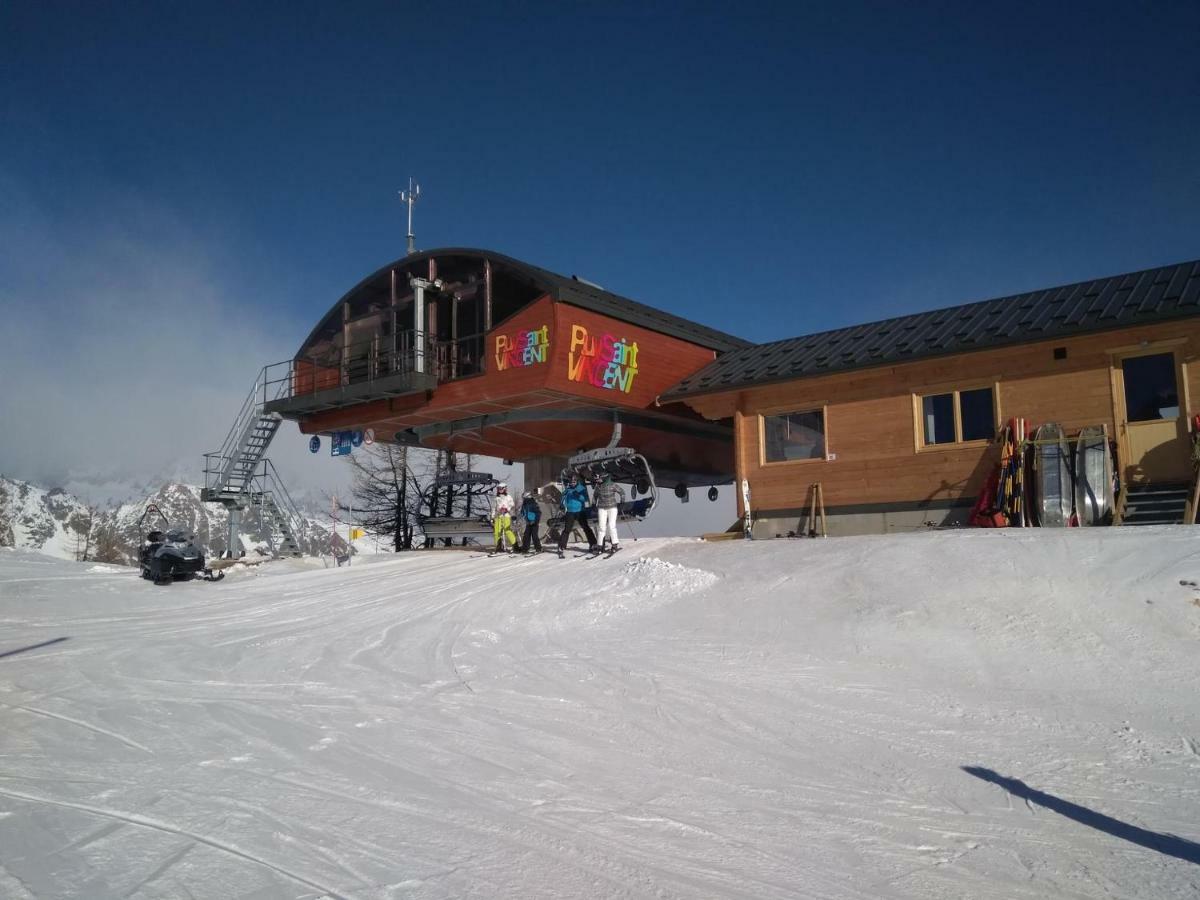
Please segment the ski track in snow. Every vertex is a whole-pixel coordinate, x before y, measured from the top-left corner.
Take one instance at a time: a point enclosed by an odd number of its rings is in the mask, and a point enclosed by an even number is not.
[[[459,552],[409,554],[331,571],[286,561],[235,573],[220,583],[154,587],[127,574],[20,552],[0,553],[0,655],[0,697],[0,896],[49,898],[550,897],[693,898],[1167,898],[1200,894],[1200,865],[1140,847],[963,773],[974,765],[1135,827],[1197,841],[1200,762],[1195,714],[1200,610],[1186,585],[1200,564],[1188,529],[1101,529],[1064,531],[953,532],[874,538],[712,544],[658,539],[633,543],[612,559],[494,558]]]

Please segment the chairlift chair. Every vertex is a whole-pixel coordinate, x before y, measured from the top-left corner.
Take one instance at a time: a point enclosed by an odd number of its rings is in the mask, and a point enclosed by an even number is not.
[[[434,494],[448,488],[455,488],[456,500],[465,497],[479,500],[480,511],[470,514],[432,515],[422,514],[417,517],[417,522],[424,535],[430,539],[461,539],[486,546],[492,543],[494,535],[493,526],[490,520],[488,496],[500,481],[488,473],[479,472],[469,473],[450,472],[437,476],[422,494],[421,509],[429,509]]]
[[[629,523],[643,521],[652,511],[657,503],[658,491],[652,470],[646,458],[632,448],[612,446],[582,452],[570,458],[562,471],[562,478],[565,483],[574,474],[587,484],[610,474],[615,482],[630,486],[630,498],[618,506],[618,522]]]

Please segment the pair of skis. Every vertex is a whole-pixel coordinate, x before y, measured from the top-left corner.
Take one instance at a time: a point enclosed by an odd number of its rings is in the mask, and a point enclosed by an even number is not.
[[[486,557],[489,558],[500,556],[518,558],[533,558],[541,553],[550,552],[543,548],[542,550],[520,551],[515,549],[502,551],[494,549],[490,550],[486,553]]]
[[[611,558],[622,549],[618,546],[608,548],[607,552],[600,547],[582,553],[576,552],[575,555],[591,560],[600,558],[602,556],[607,559]],[[565,558],[565,552],[559,549],[558,554],[560,559]]]

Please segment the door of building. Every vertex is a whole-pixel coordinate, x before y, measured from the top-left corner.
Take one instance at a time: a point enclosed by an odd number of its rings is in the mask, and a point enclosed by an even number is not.
[[[1176,351],[1160,349],[1120,354],[1114,358],[1114,401],[1123,479],[1128,483],[1170,483],[1190,480],[1192,472],[1186,410],[1183,403],[1183,370]]]

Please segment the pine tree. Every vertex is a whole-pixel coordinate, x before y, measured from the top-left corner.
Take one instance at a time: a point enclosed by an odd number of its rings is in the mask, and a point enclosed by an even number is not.
[[[424,488],[431,478],[426,453],[405,446],[381,443],[362,448],[348,458],[354,471],[353,494],[355,519],[367,530],[382,536],[392,536],[394,551],[412,549],[418,509]],[[349,507],[338,504],[344,512]]]
[[[72,552],[76,561],[90,561],[94,537],[98,523],[98,508],[94,505],[88,505],[80,512],[74,514],[68,519],[66,524],[74,533],[72,544]]]

